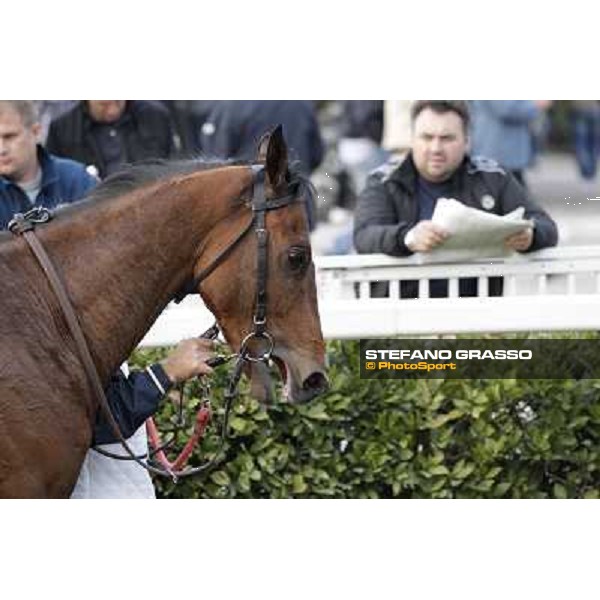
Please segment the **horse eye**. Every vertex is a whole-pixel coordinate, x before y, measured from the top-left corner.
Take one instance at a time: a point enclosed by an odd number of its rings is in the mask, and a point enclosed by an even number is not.
[[[303,272],[308,266],[309,262],[309,255],[307,250],[299,247],[289,249],[287,258],[290,269],[295,273]]]

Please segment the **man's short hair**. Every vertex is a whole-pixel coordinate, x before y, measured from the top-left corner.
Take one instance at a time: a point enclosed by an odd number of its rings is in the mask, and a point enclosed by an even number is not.
[[[414,125],[416,119],[423,110],[429,109],[436,113],[441,114],[452,112],[456,113],[462,120],[465,133],[468,133],[470,124],[470,116],[467,102],[463,100],[418,100],[413,105],[411,109],[411,123]]]
[[[39,111],[37,102],[26,100],[2,100],[0,103],[0,111],[7,106],[19,114],[24,125],[28,127],[39,121]]]

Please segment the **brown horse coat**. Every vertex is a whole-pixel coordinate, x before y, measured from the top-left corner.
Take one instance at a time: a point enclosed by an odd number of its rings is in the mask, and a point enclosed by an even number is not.
[[[105,194],[102,185],[88,200],[63,210],[56,219],[36,230],[39,238],[61,273],[102,381],[106,383],[108,378],[129,355],[177,291],[244,227],[251,215],[241,198],[252,190],[252,171],[246,166],[226,166],[200,170],[182,169],[179,173],[128,187],[126,178]],[[55,298],[36,261],[23,240],[6,233],[0,235],[0,277],[3,282],[0,315],[0,497],[69,497],[90,442],[96,406],[77,352]],[[268,215],[267,228],[272,231],[268,281],[269,317],[280,358],[285,361],[288,375],[296,387],[313,380],[316,372],[323,379],[323,342],[319,323],[312,263],[300,278],[297,267],[290,271],[286,253],[308,247],[308,232],[301,204]],[[249,329],[254,295],[254,243],[247,240],[201,285],[203,297],[218,319],[231,346],[235,348]],[[272,165],[267,158],[267,187],[274,189],[287,166],[283,141],[275,140]]]

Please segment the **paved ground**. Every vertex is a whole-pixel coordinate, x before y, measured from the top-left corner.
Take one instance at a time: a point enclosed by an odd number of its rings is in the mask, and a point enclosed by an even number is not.
[[[561,245],[600,245],[600,200],[591,200],[600,196],[600,176],[592,182],[586,182],[579,176],[574,158],[566,154],[549,154],[541,156],[537,164],[526,174],[533,197],[548,211],[558,224]],[[337,234],[348,228],[348,224],[343,222],[343,215],[338,214],[338,223],[320,223],[313,235],[313,247],[316,254],[323,254]]]

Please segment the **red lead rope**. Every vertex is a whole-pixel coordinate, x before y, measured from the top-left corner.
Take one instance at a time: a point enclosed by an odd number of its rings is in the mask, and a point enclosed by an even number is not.
[[[146,422],[146,429],[150,444],[156,452],[154,456],[163,467],[171,473],[179,471],[185,466],[189,458],[197,445],[202,438],[211,417],[211,412],[208,406],[204,405],[198,410],[196,417],[196,421],[192,435],[177,458],[172,463],[167,457],[164,450],[159,450],[161,447],[161,438],[153,418],[151,416]]]

